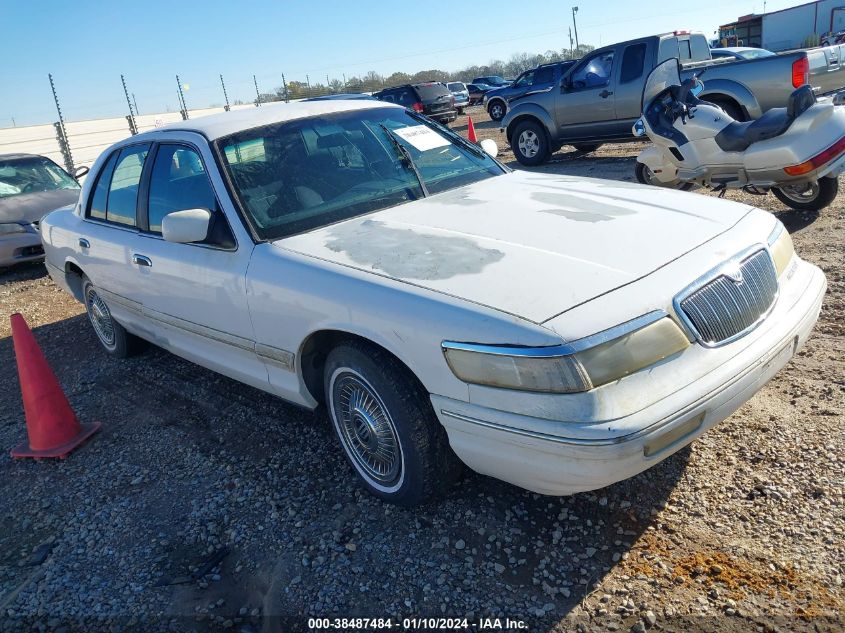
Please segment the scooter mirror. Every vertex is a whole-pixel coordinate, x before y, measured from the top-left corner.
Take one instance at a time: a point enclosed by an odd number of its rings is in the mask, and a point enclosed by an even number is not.
[[[697,97],[700,93],[701,94],[704,88],[702,84],[701,83],[697,83],[691,90],[691,94]]]
[[[636,137],[642,137],[646,135],[645,125],[642,119],[638,119],[632,128],[633,135]]]

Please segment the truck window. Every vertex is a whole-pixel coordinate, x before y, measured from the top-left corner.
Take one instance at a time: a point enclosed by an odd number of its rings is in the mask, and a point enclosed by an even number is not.
[[[692,60],[692,52],[690,42],[688,39],[678,39],[679,54],[679,58],[682,64],[688,62]]]
[[[537,69],[534,74],[534,85],[545,84],[552,83],[554,79],[554,67],[550,66],[545,67],[541,67]]]
[[[693,62],[709,60],[711,58],[710,53],[710,49],[706,39],[703,35],[692,35],[690,39],[692,59]]]
[[[642,76],[644,68],[646,49],[646,43],[640,43],[626,47],[622,60],[620,79],[620,83],[627,83],[636,80]]]
[[[571,75],[571,85],[573,89],[579,90],[600,88],[609,85],[613,67],[614,51],[603,51],[603,52],[588,58],[581,62]]]

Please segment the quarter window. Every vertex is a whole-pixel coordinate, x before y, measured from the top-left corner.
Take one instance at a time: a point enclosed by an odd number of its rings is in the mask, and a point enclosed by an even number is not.
[[[150,182],[148,213],[149,230],[160,234],[162,218],[167,214],[176,211],[201,208],[215,212],[217,205],[214,193],[199,155],[193,149],[176,145],[162,145],[157,151]]]
[[[109,186],[114,168],[119,152],[113,152],[100,172],[93,194],[89,210],[89,217],[102,220],[106,220],[106,212]]]
[[[149,150],[149,145],[125,147],[120,153],[115,166],[108,192],[106,220],[112,222],[129,226],[136,226],[136,211],[139,185],[145,160]]]
[[[640,43],[626,47],[622,60],[620,83],[628,83],[641,77],[643,73],[646,50],[646,43]]]

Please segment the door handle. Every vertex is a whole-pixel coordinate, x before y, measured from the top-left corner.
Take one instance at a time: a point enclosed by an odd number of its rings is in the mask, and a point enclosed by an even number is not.
[[[607,91],[606,89],[599,93],[599,96],[606,99],[607,98],[612,95],[613,95],[613,92],[609,91]]]
[[[133,263],[139,266],[152,267],[152,262],[148,257],[141,255],[137,254],[133,254],[132,259]]]
[[[90,248],[90,243],[87,239],[83,238],[78,238],[78,243],[81,248],[86,248],[84,249]]]

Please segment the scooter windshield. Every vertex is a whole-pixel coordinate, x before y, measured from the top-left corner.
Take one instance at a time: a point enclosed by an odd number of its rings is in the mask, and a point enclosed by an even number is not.
[[[671,86],[681,86],[680,71],[680,64],[677,58],[672,58],[658,65],[651,73],[647,79],[643,93],[643,109],[659,94]]]

